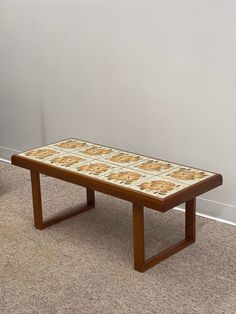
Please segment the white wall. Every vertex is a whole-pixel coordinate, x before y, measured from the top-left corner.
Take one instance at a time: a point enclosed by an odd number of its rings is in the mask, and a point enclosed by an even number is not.
[[[204,200],[199,202],[199,211],[236,222],[236,173],[235,169],[236,99],[236,43],[235,39],[236,19],[236,2],[232,0],[168,0],[164,1],[152,0],[5,0],[0,1],[0,154],[6,157],[16,150],[21,150],[71,136],[82,138],[222,173],[224,177],[224,186],[204,195]]]

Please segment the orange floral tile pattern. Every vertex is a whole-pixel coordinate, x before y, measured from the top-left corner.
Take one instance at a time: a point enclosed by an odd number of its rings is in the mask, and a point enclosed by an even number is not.
[[[74,139],[71,139],[67,140],[53,145],[59,148],[72,150],[73,149],[80,149],[81,147],[85,147],[87,145],[86,142],[80,141]]]
[[[98,163],[89,164],[85,164],[76,169],[85,173],[90,174],[97,175],[97,176],[104,173],[105,172],[112,169],[112,166],[104,164],[100,162],[96,162]]]
[[[42,159],[42,160],[49,157],[54,156],[59,154],[60,152],[53,149],[48,148],[44,148],[40,149],[41,148],[37,149],[36,149],[25,153],[25,156],[37,159]]]
[[[187,167],[180,166],[170,171],[164,173],[161,175],[167,179],[175,180],[175,181],[188,185],[195,184],[193,183],[199,182],[207,178],[212,175],[211,173],[200,170]]]
[[[156,177],[152,177],[149,181],[145,181],[135,186],[135,190],[147,193],[147,194],[151,194],[160,197],[165,197],[186,187],[186,186],[180,184],[169,180],[165,180],[161,178]]]
[[[50,161],[52,164],[56,164],[61,165],[66,167],[70,167],[71,166],[82,162],[86,160],[84,158],[75,155],[69,154],[71,155],[64,155],[60,157],[56,157],[52,159],[50,159]]]
[[[140,156],[137,156],[125,153],[118,153],[114,155],[108,159],[109,161],[114,162],[121,164],[126,163],[138,161],[140,158]]]
[[[92,146],[92,147],[85,149],[87,150],[82,151],[83,154],[90,156],[95,156],[106,155],[112,153],[112,149],[106,148],[96,147]]]

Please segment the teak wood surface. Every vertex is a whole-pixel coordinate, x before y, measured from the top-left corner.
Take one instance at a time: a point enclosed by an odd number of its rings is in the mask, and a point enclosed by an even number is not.
[[[134,268],[138,271],[143,272],[153,266],[189,245],[195,242],[196,197],[222,184],[222,175],[216,174],[206,179],[177,192],[163,199],[159,199],[154,196],[145,194],[122,186],[118,186],[112,183],[104,181],[78,173],[73,172],[63,168],[59,168],[50,164],[46,164],[37,160],[30,159],[16,154],[12,156],[12,164],[25,168],[30,170],[31,174],[32,192],[35,228],[39,229],[43,229],[53,224],[57,223],[70,217],[95,207],[95,191],[97,191],[126,200],[133,204],[133,231],[134,253]],[[162,212],[164,212],[182,203],[186,203],[185,212],[185,238],[181,241],[175,244],[150,258],[145,259],[144,236],[144,206]],[[43,174],[85,187],[87,194],[87,204],[81,207],[63,214],[44,221],[43,217],[40,184],[40,174]]]

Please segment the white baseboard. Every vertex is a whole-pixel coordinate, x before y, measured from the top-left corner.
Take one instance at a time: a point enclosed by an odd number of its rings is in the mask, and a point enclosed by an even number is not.
[[[3,162],[11,164],[11,161],[9,160],[5,160],[7,159],[0,158],[0,162]]]
[[[197,215],[200,216],[218,221],[236,226],[236,206],[231,205],[218,202],[206,199],[200,197],[198,198],[197,199]],[[12,154],[19,153],[19,151],[1,146],[0,147],[0,160],[6,162],[10,162]],[[177,210],[181,210],[182,212],[184,208],[184,204],[174,208]]]
[[[197,215],[203,217],[236,226],[236,206],[231,205],[218,202],[198,197],[197,199],[197,203],[196,207]],[[184,209],[184,204],[180,205],[174,209],[179,210],[183,211]]]
[[[12,149],[6,147],[0,146],[0,160],[7,161],[5,162],[9,161],[10,163],[11,157],[12,155],[18,153],[19,153],[19,151]]]

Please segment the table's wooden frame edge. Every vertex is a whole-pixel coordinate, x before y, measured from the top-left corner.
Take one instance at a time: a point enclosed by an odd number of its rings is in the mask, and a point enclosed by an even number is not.
[[[223,180],[222,176],[219,174],[215,174],[208,178],[182,190],[162,199],[136,191],[130,189],[125,187],[116,185],[112,183],[103,181],[96,178],[73,172],[67,169],[61,168],[22,156],[15,154],[11,156],[11,164],[18,166],[59,179],[86,187],[91,189],[135,203],[139,203],[146,207],[163,212],[164,212],[174,207],[200,195],[222,184]]]

